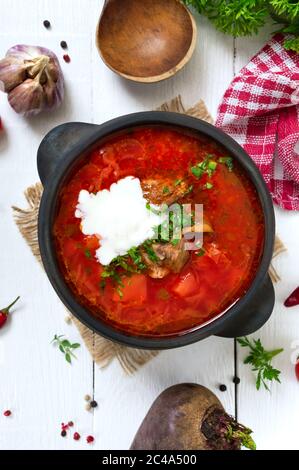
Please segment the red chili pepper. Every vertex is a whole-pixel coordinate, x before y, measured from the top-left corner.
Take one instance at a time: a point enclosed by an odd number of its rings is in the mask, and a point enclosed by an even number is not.
[[[299,305],[299,287],[297,287],[290,295],[286,300],[284,303],[284,304],[286,307],[290,307],[294,306]]]
[[[297,380],[299,381],[299,356],[297,359],[297,362],[295,366],[295,372]]]
[[[12,306],[18,301],[20,297],[18,296],[9,306],[0,310],[0,329],[3,327],[7,320],[8,316],[9,313]]]

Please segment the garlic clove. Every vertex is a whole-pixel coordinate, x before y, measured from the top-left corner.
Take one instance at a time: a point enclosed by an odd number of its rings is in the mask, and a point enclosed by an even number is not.
[[[56,87],[54,82],[50,79],[48,79],[46,83],[43,86],[44,93],[48,108],[50,109],[56,107],[56,103],[62,100],[60,93],[59,95],[59,89]]]
[[[0,90],[1,90],[7,93],[20,84],[26,79],[26,67],[22,61],[13,57],[6,57],[0,61]]]
[[[47,69],[48,73],[52,79],[55,83],[58,81],[59,77],[59,70],[56,63],[55,62],[53,58],[50,58],[50,60],[48,64]]]
[[[10,105],[16,112],[25,116],[29,116],[38,114],[45,106],[45,97],[43,88],[37,80],[27,79],[21,84],[12,90],[8,95],[8,100]]]

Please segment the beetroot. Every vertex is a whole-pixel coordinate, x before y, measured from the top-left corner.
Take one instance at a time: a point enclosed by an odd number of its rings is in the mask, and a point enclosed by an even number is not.
[[[154,402],[143,421],[137,433],[131,446],[131,450],[240,450],[243,445],[252,450],[256,448],[255,444],[251,437],[252,431],[236,422],[233,417],[229,416],[216,396],[208,389],[197,384],[186,383],[173,386],[162,392]]]

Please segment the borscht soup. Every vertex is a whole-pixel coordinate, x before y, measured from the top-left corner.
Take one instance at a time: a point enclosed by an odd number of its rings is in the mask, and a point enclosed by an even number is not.
[[[139,127],[113,135],[98,143],[97,147],[81,159],[59,192],[53,231],[54,243],[60,268],[66,282],[80,304],[84,306],[98,319],[129,335],[156,337],[182,334],[200,327],[223,314],[247,293],[259,267],[264,245],[264,217],[257,191],[240,164],[217,143],[201,134],[174,127],[152,125]]]

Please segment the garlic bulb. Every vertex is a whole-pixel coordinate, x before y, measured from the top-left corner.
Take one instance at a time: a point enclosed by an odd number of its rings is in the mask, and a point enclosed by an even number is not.
[[[11,106],[16,112],[25,116],[35,115],[45,110],[52,110],[60,105],[64,96],[64,81],[63,76],[58,59],[53,52],[43,47],[22,45],[18,45],[9,49],[4,59],[0,60],[0,89],[8,94],[8,99]]]

